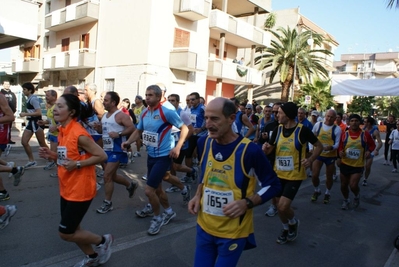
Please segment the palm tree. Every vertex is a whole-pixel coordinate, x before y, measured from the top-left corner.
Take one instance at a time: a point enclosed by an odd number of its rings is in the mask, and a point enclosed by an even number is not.
[[[387,8],[393,8],[394,6],[399,9],[399,1],[397,0],[389,0],[386,2],[388,2],[387,4]]]
[[[322,111],[324,111],[332,107],[336,104],[333,99],[335,97],[331,95],[331,85],[330,80],[326,80],[314,79],[315,80],[311,83],[306,84],[301,87],[301,95],[298,97],[296,102],[299,102],[301,106],[305,106],[305,95],[311,95],[311,106],[315,107]]]
[[[308,82],[312,76],[319,76],[328,77],[328,71],[325,69],[324,64],[325,60],[323,56],[332,55],[330,51],[323,49],[314,49],[309,46],[307,42],[309,39],[313,39],[314,43],[314,47],[321,47],[322,43],[324,39],[321,35],[307,31],[300,34],[294,29],[278,27],[277,31],[269,30],[276,39],[271,41],[271,46],[265,49],[263,54],[255,58],[255,64],[259,64],[259,69],[262,70],[271,67],[270,83],[272,83],[276,75],[280,74],[280,83],[282,87],[281,98],[282,101],[287,101],[289,90],[293,82],[295,55],[296,57],[296,78],[301,77],[306,82]]]

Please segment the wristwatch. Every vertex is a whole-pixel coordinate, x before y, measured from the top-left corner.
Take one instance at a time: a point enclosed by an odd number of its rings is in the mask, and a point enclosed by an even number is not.
[[[247,207],[248,209],[252,209],[254,207],[254,203],[249,198],[245,198]]]
[[[122,135],[122,131],[119,131],[118,134],[120,138]]]
[[[81,164],[80,161],[76,161],[76,168],[79,169],[81,168]]]

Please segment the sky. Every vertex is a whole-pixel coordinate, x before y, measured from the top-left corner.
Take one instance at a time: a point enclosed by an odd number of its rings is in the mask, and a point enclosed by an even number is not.
[[[302,15],[308,18],[334,37],[339,44],[338,48],[334,51],[335,55],[334,59],[339,62],[341,54],[356,53],[371,53],[392,51],[399,52],[399,9],[386,9],[387,0],[334,0],[330,1],[322,0],[272,0],[272,10],[278,10],[299,7]],[[0,50],[0,62],[11,61],[11,55],[9,49]]]
[[[338,48],[334,51],[334,61],[340,61],[341,54],[358,53],[395,52],[399,52],[399,9],[387,9],[387,0],[335,0],[331,1],[319,0],[272,0],[272,10],[279,10],[300,7],[299,13],[312,21],[334,37],[339,44]]]

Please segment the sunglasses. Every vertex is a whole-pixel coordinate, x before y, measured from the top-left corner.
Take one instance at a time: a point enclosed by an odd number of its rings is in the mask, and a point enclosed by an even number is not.
[[[195,98],[191,98],[188,100],[193,101],[198,100]]]

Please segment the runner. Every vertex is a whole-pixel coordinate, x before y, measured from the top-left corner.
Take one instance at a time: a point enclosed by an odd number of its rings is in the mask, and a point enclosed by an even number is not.
[[[369,176],[371,172],[371,167],[373,162],[373,158],[379,154],[379,151],[382,147],[382,142],[378,128],[378,127],[375,122],[375,119],[369,116],[364,120],[364,126],[363,130],[368,131],[371,136],[377,143],[378,144],[375,150],[370,154],[370,158],[366,158],[365,173],[365,177],[362,184],[363,186],[367,186],[367,181]]]

